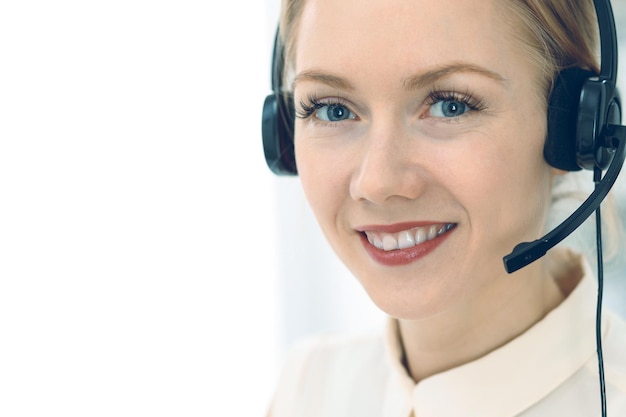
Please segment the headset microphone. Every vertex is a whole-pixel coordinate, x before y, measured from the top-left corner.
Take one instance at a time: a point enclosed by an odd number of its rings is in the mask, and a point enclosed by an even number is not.
[[[601,49],[601,70],[598,76],[580,68],[567,68],[557,76],[548,107],[548,134],[544,149],[544,157],[549,164],[559,169],[570,171],[584,169],[593,170],[596,183],[596,189],[579,208],[563,222],[545,236],[533,242],[526,242],[518,244],[511,253],[503,258],[506,271],[512,273],[542,257],[547,251],[560,242],[575,230],[598,208],[617,178],[625,159],[624,149],[626,140],[626,128],[621,125],[621,108],[619,94],[616,87],[618,56],[616,31],[613,13],[609,0],[594,0],[600,33]],[[601,171],[607,169],[606,175],[600,180]]]
[[[624,162],[626,145],[626,126],[609,125],[607,137],[611,142],[618,143],[614,158],[605,175],[597,185],[594,191],[575,212],[549,233],[543,237],[532,242],[519,243],[510,254],[504,257],[505,268],[508,273],[512,273],[528,265],[543,256],[546,252],[564,239],[578,228],[593,212],[597,210],[616,180]]]

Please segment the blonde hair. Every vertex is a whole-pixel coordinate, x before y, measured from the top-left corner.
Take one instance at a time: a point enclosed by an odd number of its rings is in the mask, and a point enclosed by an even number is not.
[[[576,67],[599,73],[598,54],[599,47],[597,18],[592,0],[501,0],[497,2],[503,9],[505,19],[512,19],[510,26],[513,34],[513,41],[527,52],[530,59],[534,61],[541,72],[541,76],[538,81],[542,98],[547,100],[552,90],[554,80],[560,70]]]
[[[295,47],[297,39],[296,34],[299,26],[299,22],[306,0],[282,0],[281,14],[279,26],[279,41],[283,48],[284,58],[284,66],[282,69],[283,79],[281,80],[283,85],[283,91],[288,93],[291,86],[288,81],[293,74],[295,67]]]

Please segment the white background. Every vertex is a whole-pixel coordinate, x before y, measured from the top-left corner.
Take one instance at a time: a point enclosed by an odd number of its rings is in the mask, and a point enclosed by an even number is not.
[[[295,178],[274,178],[264,165],[260,133],[261,105],[269,89],[270,54],[278,0],[232,2],[117,0],[84,2],[64,0],[52,2],[22,0],[0,3],[0,416],[263,416],[285,351],[295,339],[320,331],[366,329],[383,319],[356,283],[332,255],[316,227]]]
[[[276,292],[273,179],[263,161],[260,132],[261,106],[268,89],[270,42],[274,21],[265,2],[251,0],[240,2],[116,0],[98,1],[21,1],[0,3],[0,416],[263,416],[277,369]]]

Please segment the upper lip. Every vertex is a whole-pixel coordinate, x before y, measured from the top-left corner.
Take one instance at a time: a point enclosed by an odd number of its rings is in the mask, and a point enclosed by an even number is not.
[[[415,228],[420,227],[426,227],[434,225],[443,225],[450,224],[453,222],[441,221],[413,221],[409,222],[405,222],[390,224],[366,225],[355,227],[355,230],[359,232],[364,232],[368,231],[373,232],[392,233],[396,233]]]

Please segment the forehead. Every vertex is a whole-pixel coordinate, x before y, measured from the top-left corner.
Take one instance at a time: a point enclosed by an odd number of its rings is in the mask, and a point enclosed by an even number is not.
[[[518,69],[514,66],[529,66],[530,62],[512,40],[512,19],[506,18],[503,7],[498,5],[498,0],[398,0],[308,0],[304,7],[298,29],[295,60],[296,72],[313,68],[321,68],[350,74],[354,77],[374,75],[379,79],[404,79],[423,68],[445,65],[451,62],[469,62],[491,69],[508,77]]]

